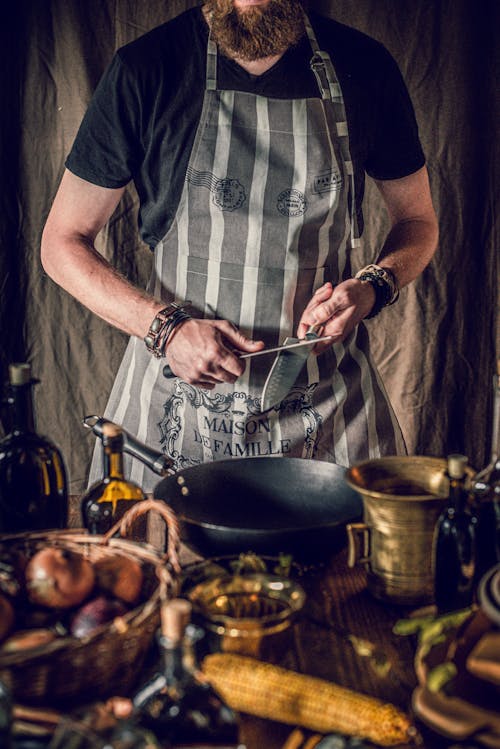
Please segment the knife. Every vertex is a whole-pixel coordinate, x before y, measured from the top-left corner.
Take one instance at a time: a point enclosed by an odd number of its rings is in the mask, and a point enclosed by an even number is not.
[[[248,359],[267,354],[285,352],[291,349],[292,350],[304,348],[307,352],[305,358],[307,358],[309,352],[307,348],[321,341],[331,340],[332,336],[330,335],[318,337],[312,330],[315,326],[311,326],[304,339],[290,338],[286,338],[283,344],[279,346],[264,349],[254,352],[239,354],[239,358],[244,359]],[[163,367],[163,375],[167,378],[171,378],[175,376],[168,364]]]
[[[319,337],[316,332],[322,324],[311,325],[306,334],[305,339],[287,338],[280,349],[270,370],[261,394],[261,412],[268,410],[282,401],[290,391],[297,379],[310,353],[310,349],[298,347],[305,342],[313,344],[326,339],[331,339],[332,336]]]
[[[253,352],[238,355],[240,359],[244,359],[251,358],[262,355],[267,354],[286,351],[310,346],[322,341],[330,340],[333,336],[329,335],[319,337],[311,334],[309,330],[304,339],[290,338],[286,338],[282,345]]]

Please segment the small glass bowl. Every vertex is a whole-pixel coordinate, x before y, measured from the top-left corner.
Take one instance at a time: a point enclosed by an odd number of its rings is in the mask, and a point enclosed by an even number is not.
[[[287,578],[261,573],[245,573],[211,578],[191,588],[188,594],[194,608],[205,618],[210,629],[222,635],[233,637],[253,637],[259,633],[268,634],[285,629],[290,625],[294,617],[303,607],[305,600],[305,592],[299,584]]]
[[[287,643],[287,632],[304,605],[306,598],[304,590],[297,582],[289,578],[262,572],[237,572],[209,577],[186,590],[185,594],[193,604],[193,611],[199,617],[201,625],[210,636],[210,649],[237,653],[259,657],[278,657]]]

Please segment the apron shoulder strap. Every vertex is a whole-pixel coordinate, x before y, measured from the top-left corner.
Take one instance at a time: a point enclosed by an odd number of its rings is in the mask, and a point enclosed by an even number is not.
[[[210,34],[209,35],[207,50],[206,69],[206,90],[216,90],[217,86],[217,47]]]
[[[336,127],[343,159],[348,174],[350,178],[351,232],[351,243],[354,248],[360,245],[359,230],[356,209],[354,170],[350,150],[347,120],[343,95],[337,75],[330,56],[327,52],[320,50],[316,36],[307,14],[304,11],[304,22],[306,31],[313,53],[310,63],[311,69],[315,76],[323,100],[331,102],[334,110]]]

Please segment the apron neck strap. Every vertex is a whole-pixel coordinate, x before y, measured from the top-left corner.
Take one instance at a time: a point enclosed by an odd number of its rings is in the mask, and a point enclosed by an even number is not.
[[[305,29],[313,52],[313,56],[310,62],[311,69],[315,76],[322,98],[326,100],[334,101],[339,103],[343,101],[341,89],[332,63],[329,54],[320,50],[316,36],[308,17],[304,10],[303,12]]]
[[[335,70],[328,53],[320,50],[316,36],[308,17],[302,8],[306,33],[311,46],[313,54],[310,64],[311,69],[315,76],[322,99],[330,102],[334,105],[336,125],[343,157],[350,180],[351,186],[350,193],[351,201],[351,242],[354,247],[359,246],[359,233],[356,212],[354,177],[354,171],[349,148],[349,138],[343,97],[341,89]],[[206,67],[206,91],[213,91],[217,90],[217,61],[218,53],[217,46],[209,30]]]
[[[210,29],[207,49],[206,72],[206,90],[216,90],[217,86],[217,47],[212,38],[211,31]]]
[[[313,52],[313,56],[310,62],[310,66],[318,84],[322,99],[332,103],[335,115],[336,127],[343,159],[350,182],[350,212],[351,220],[350,235],[352,248],[360,245],[359,230],[356,208],[354,168],[350,152],[348,127],[343,96],[336,72],[331,60],[330,56],[327,52],[320,50],[317,38],[307,15],[303,9],[305,29]]]
[[[316,36],[308,17],[304,10],[303,13],[305,29],[313,54],[310,64],[312,70],[316,78],[322,98],[327,100],[342,101],[342,93],[333,67],[328,53],[321,51],[318,44]],[[218,52],[216,43],[214,42],[210,30],[207,49],[206,74],[206,90],[216,90],[217,86],[217,62]]]

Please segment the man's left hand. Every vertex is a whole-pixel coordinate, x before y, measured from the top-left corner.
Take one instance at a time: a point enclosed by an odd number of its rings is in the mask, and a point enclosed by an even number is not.
[[[333,340],[319,343],[314,347],[314,353],[319,354],[328,348],[332,343],[342,341],[346,338],[363,318],[370,313],[375,302],[375,292],[371,284],[352,278],[333,286],[329,281],[318,289],[305,309],[300,321],[297,334],[299,338],[304,338],[310,326],[318,323],[323,324],[319,331],[322,336],[331,335]]]

